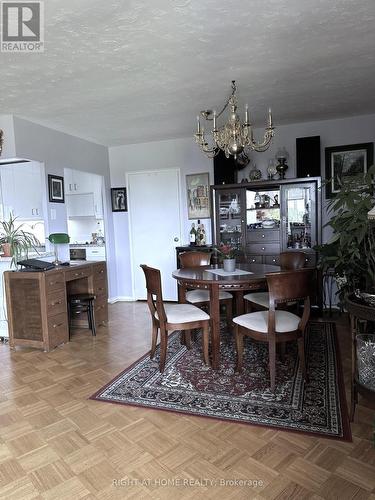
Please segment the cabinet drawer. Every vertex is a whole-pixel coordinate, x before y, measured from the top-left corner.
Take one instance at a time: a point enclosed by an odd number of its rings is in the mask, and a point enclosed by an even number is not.
[[[103,279],[104,276],[106,280],[106,263],[104,262],[100,263],[97,263],[93,264],[93,272],[94,280],[97,279]]]
[[[264,263],[270,265],[280,265],[280,255],[268,255],[264,256]]]
[[[265,244],[258,243],[255,243],[247,245],[247,252],[250,253],[259,254],[257,255],[266,254],[272,254],[270,255],[278,254],[280,251],[280,244],[276,243],[263,243]]]
[[[252,263],[262,264],[263,262],[263,256],[259,255],[247,255],[247,262]]]
[[[280,239],[280,233],[279,229],[264,229],[258,230],[260,229],[256,230],[248,230],[247,233],[247,239],[249,243],[249,244],[258,242],[279,241]]]
[[[87,277],[90,275],[90,268],[86,267],[82,269],[78,268],[70,270],[65,272],[65,277],[66,281],[76,280],[79,279]]]
[[[69,336],[68,321],[66,312],[48,318],[48,344],[50,349],[55,347],[58,345],[69,341]]]
[[[67,309],[66,304],[66,295],[65,290],[60,290],[62,291],[53,292],[47,295],[47,315],[50,317],[62,313],[66,313]]]
[[[97,325],[104,323],[108,321],[108,304],[106,300],[103,301],[95,302],[94,313],[95,317],[95,321]]]
[[[65,290],[65,281],[63,272],[55,272],[53,273],[46,273],[45,280],[46,290],[47,294],[48,294],[55,291],[61,290]]]

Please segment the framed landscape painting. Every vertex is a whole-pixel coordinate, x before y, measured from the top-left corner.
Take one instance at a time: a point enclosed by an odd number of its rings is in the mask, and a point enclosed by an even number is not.
[[[340,191],[343,184],[352,177],[361,173],[366,173],[368,169],[373,163],[373,143],[364,143],[360,144],[330,147],[325,149],[326,181],[326,198],[332,198]]]
[[[210,217],[209,191],[210,187],[209,180],[209,173],[203,173],[186,175],[186,188],[187,194],[188,216],[189,219],[202,219]]]

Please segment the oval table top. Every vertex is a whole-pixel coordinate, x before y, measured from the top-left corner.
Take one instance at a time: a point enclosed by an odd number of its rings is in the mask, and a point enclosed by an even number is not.
[[[172,275],[175,279],[185,282],[192,282],[206,284],[217,284],[225,286],[228,285],[233,285],[255,281],[264,280],[266,273],[279,272],[281,267],[273,265],[250,263],[238,263],[236,266],[236,270],[241,270],[250,272],[252,274],[234,274],[218,275],[211,271],[222,270],[222,266],[215,265],[190,268],[179,269],[173,272]]]

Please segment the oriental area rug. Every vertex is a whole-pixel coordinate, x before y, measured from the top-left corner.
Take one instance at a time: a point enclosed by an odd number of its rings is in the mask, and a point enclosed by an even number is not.
[[[351,440],[350,426],[348,417],[339,352],[334,324],[327,322],[310,322],[306,332],[306,357],[309,380],[305,382],[300,372],[296,342],[287,342],[285,355],[282,360],[277,357],[275,394],[269,390],[268,345],[264,343],[256,343],[245,337],[244,366],[242,373],[235,373],[236,352],[233,335],[222,331],[221,342],[221,361],[219,370],[213,370],[203,363],[201,341],[199,333],[190,350],[180,343],[180,333],[176,332],[169,336],[166,368],[163,374],[159,373],[159,350],[152,361],[148,353],[89,398],[100,401],[139,406],[231,421],[317,435],[336,439]]]

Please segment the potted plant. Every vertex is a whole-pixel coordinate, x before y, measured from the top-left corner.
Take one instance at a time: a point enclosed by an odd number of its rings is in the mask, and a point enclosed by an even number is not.
[[[216,250],[220,255],[223,262],[223,266],[225,271],[232,272],[235,270],[236,257],[239,253],[238,249],[236,247],[229,244],[225,244],[221,243],[218,247],[215,248],[215,252]]]
[[[320,254],[319,265],[323,272],[333,272],[338,286],[338,293],[341,303],[347,294],[352,293],[357,289],[372,292],[375,287],[375,222],[368,219],[368,213],[373,207],[375,203],[374,196],[374,184],[375,166],[372,166],[366,174],[360,174],[352,177],[341,186],[341,190],[328,204],[328,212],[333,214],[330,220],[326,225],[332,228],[333,232],[331,239],[325,244],[316,247]]]
[[[8,221],[0,221],[0,244],[2,245],[4,253],[3,256],[7,256],[12,257],[11,266],[16,265],[21,256],[28,256],[29,249],[32,248],[37,252],[37,247],[41,244],[34,234],[23,229],[24,224],[16,225],[17,218],[10,214]]]

